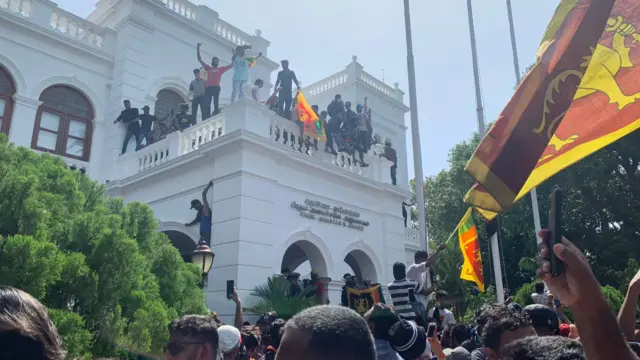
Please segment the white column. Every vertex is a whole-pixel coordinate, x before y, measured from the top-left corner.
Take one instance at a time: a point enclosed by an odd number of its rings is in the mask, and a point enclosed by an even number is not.
[[[340,305],[341,303],[342,286],[344,285],[344,282],[340,281],[334,281],[336,280],[329,282],[327,289],[327,295],[331,305]]]
[[[18,94],[13,95],[14,103],[14,107],[9,134],[9,140],[19,146],[31,148],[36,115],[38,109],[42,101]]]

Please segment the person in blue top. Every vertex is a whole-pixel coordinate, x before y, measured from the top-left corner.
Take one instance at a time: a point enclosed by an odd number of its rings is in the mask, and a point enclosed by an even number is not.
[[[191,222],[184,225],[189,227],[194,225],[199,222],[200,224],[200,241],[204,240],[208,246],[210,246],[211,239],[212,219],[210,206],[207,199],[206,195],[209,190],[213,185],[213,181],[210,181],[206,188],[202,191],[202,201],[195,199],[191,201],[191,209],[196,209],[197,213],[196,218]]]
[[[253,64],[256,59],[262,56],[261,52],[255,57],[245,57],[245,51],[252,48],[250,45],[238,46],[233,52],[232,63],[234,73],[233,76],[233,88],[231,98],[231,103],[235,102],[238,99],[245,97],[246,95],[242,89],[243,85],[249,81],[249,71],[250,64]]]

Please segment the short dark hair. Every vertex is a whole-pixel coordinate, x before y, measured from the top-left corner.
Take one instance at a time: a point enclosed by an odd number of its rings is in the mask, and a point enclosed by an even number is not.
[[[8,286],[0,285],[0,358],[10,358],[19,359],[36,358],[51,360],[60,360],[65,358],[66,354],[59,335],[47,312],[45,306],[32,296],[24,291]]]
[[[373,335],[374,339],[383,340],[389,340],[389,331],[394,324],[400,321],[399,317],[392,307],[385,304],[380,303],[376,304],[364,314],[364,318],[366,321],[374,324],[374,328]]]
[[[255,80],[254,85],[263,85],[264,83],[265,82],[261,79],[256,79],[256,82]]]
[[[126,99],[122,102],[125,103],[130,103],[130,100]]]
[[[319,106],[317,105],[312,105],[311,108],[315,110],[316,111],[320,110],[319,109]]]
[[[418,250],[414,255],[414,261],[418,262],[419,261],[422,259],[427,259],[429,256],[428,252],[423,250]]]
[[[281,63],[283,65],[289,65],[289,61],[285,59],[286,60],[282,60]]]
[[[197,338],[199,340],[205,341],[211,345],[214,350],[214,353],[217,352],[218,346],[218,338],[217,324],[212,316],[196,315],[186,315],[171,322],[168,327],[170,333],[177,333],[184,336]]]
[[[404,263],[400,262],[395,262],[393,265],[393,275],[395,280],[401,280],[405,278],[406,278],[406,267]]]
[[[270,345],[276,349],[280,348],[279,347],[286,322],[284,319],[277,319],[271,323],[269,329]]]
[[[195,75],[200,73],[200,70],[198,69],[194,69],[193,72],[194,76]]]
[[[306,351],[315,353],[318,358],[331,359],[375,360],[376,356],[373,338],[363,317],[353,310],[347,307],[332,305],[321,305],[306,309],[296,315],[286,324],[285,329],[295,328],[308,333],[309,339]]]
[[[528,360],[553,360],[557,359],[570,360],[586,360],[582,344],[577,341],[565,337],[555,336],[544,336],[542,337],[529,337],[517,340],[508,344],[502,352],[500,359],[505,360],[509,359]]]
[[[535,289],[536,293],[541,294],[544,292],[545,286],[543,282],[537,282],[535,285]]]
[[[451,338],[460,344],[470,339],[472,335],[471,328],[465,325],[457,324],[459,325],[454,325],[451,327],[450,334]]]
[[[498,351],[500,347],[500,338],[503,333],[526,327],[531,326],[530,320],[527,314],[514,312],[504,305],[491,305],[480,315],[479,320],[483,323],[481,332],[483,340],[485,346],[495,351]]]

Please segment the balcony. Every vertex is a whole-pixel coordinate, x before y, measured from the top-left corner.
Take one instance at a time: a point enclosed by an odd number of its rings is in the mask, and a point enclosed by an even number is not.
[[[98,26],[91,22],[62,9],[58,8],[57,4],[47,0],[0,0],[0,12],[4,12],[10,14],[19,24],[23,19],[54,34],[58,34],[62,37],[83,45],[93,50],[109,53],[112,53],[115,47],[116,35],[115,31],[110,29]]]
[[[416,229],[412,228],[405,228],[405,247],[409,249],[416,250],[420,250],[421,248],[419,233],[420,232]]]
[[[349,156],[340,154],[336,156],[324,152],[324,142],[319,142],[317,152],[312,147],[307,152],[306,141],[299,135],[300,129],[297,124],[279,116],[262,105],[245,98],[226,108],[224,112],[199,123],[181,132],[177,131],[169,134],[166,138],[135,152],[129,152],[117,159],[117,178],[121,180],[155,169],[169,163],[175,163],[195,152],[207,151],[208,147],[234,133],[257,135],[266,146],[273,146],[291,152],[291,156],[306,157],[311,162],[338,169],[353,178],[391,185],[390,172],[391,162],[379,156],[373,148],[364,160],[371,166],[362,168],[348,160]],[[284,132],[288,135],[285,141]]]

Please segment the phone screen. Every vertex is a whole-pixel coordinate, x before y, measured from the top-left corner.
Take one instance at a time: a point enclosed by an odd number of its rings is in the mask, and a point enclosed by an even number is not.
[[[235,284],[234,280],[227,280],[227,284],[226,289],[227,298],[230,299],[232,296],[234,291],[235,285]]]
[[[427,330],[427,338],[431,338],[434,337],[436,328],[438,326],[434,323],[430,323]]]

